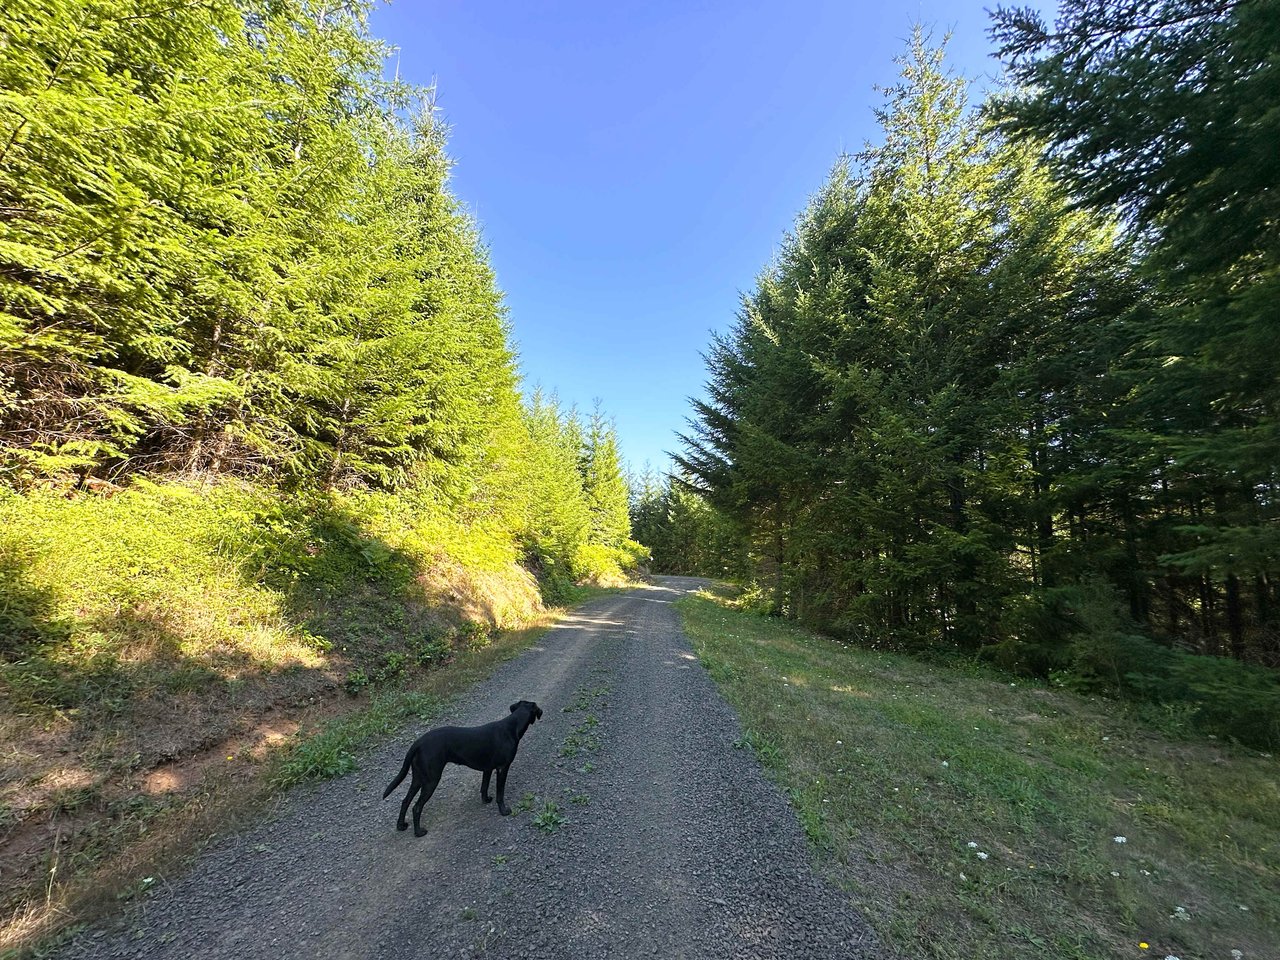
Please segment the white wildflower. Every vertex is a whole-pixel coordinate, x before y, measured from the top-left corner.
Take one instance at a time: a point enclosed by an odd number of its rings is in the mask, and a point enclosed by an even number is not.
[[[1242,960],[1244,955],[1242,951],[1238,949],[1234,949],[1230,951],[1230,953],[1233,960]]]
[[[979,851],[976,855],[980,860],[987,860],[989,855],[987,853]]]
[[[1118,844],[1122,844],[1127,843],[1127,837],[1118,835],[1113,837],[1113,841]]]
[[[966,845],[972,849],[976,849],[978,846],[977,842],[971,841]]]

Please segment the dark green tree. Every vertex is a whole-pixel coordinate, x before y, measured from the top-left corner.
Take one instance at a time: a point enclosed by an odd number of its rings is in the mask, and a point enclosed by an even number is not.
[[[1006,131],[1046,142],[1045,159],[1081,200],[1101,209],[1116,208],[1138,236],[1147,254],[1146,274],[1162,300],[1139,331],[1145,348],[1126,364],[1135,381],[1131,415],[1134,449],[1115,453],[1131,463],[1147,458],[1146,489],[1158,491],[1149,507],[1144,540],[1163,554],[1152,604],[1134,603],[1134,612],[1158,621],[1169,634],[1194,633],[1203,650],[1216,653],[1223,633],[1236,657],[1245,655],[1248,635],[1266,637],[1276,609],[1280,554],[1280,516],[1275,495],[1280,467],[1280,297],[1280,167],[1274,160],[1280,136],[1280,18],[1267,0],[1068,0],[1052,27],[1032,10],[1000,9],[993,30],[1020,90],[997,104],[996,115]]]
[[[585,428],[580,462],[584,491],[591,519],[591,541],[611,548],[621,546],[630,536],[629,492],[617,443],[616,427],[607,419],[597,403]]]
[[[708,360],[712,378],[679,462],[710,503],[746,525],[756,572],[773,587],[777,609],[840,632],[917,644],[948,643],[970,649],[999,640],[1009,600],[1042,586],[1067,534],[1059,522],[1066,481],[1087,453],[1065,439],[1068,418],[1102,418],[1115,393],[1093,386],[1124,341],[1115,324],[1138,301],[1115,230],[1105,219],[1071,210],[1069,198],[1036,162],[1035,151],[1001,140],[971,110],[964,82],[946,72],[941,54],[917,34],[880,114],[885,140],[837,166],[747,300],[731,333],[714,341]]]

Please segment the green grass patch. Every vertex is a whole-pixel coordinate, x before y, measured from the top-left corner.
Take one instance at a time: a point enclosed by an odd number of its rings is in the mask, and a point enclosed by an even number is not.
[[[311,780],[326,779],[342,775],[356,769],[355,751],[376,738],[392,734],[412,720],[428,721],[437,703],[431,696],[417,691],[392,690],[382,692],[371,699],[367,707],[331,721],[310,735],[304,735],[293,747],[282,752],[277,761],[273,780],[278,787],[285,788]]]
[[[553,833],[561,826],[568,822],[561,812],[559,807],[553,800],[545,800],[541,809],[532,819],[533,824],[544,832]]]
[[[1271,956],[1280,940],[1280,764],[1267,754],[1219,742],[1171,738],[1120,705],[979,669],[962,669],[856,648],[702,594],[679,604],[700,659],[741,716],[748,733],[736,746],[754,751],[790,797],[819,860],[847,888],[885,939],[905,955],[967,960],[974,958],[1230,957],[1233,949],[1248,957]]]

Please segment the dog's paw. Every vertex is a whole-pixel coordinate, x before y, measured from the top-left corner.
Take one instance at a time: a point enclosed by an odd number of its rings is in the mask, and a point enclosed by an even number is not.
[[[509,807],[505,806],[500,806],[499,809],[502,816],[506,816],[510,815],[511,811]]]
[[[397,831],[404,831],[408,829],[408,824],[405,822],[397,822],[396,827]]]
[[[415,828],[414,833],[415,837],[422,837],[426,836],[428,831],[422,828]]]
[[[492,802],[492,797],[482,796],[482,803],[488,804]]]

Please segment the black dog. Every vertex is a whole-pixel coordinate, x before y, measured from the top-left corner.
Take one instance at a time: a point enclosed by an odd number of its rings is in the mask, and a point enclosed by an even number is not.
[[[490,803],[489,788],[491,774],[497,770],[497,797],[499,810],[504,817],[511,812],[505,803],[505,787],[508,770],[515,757],[520,740],[531,725],[542,717],[542,710],[533,702],[523,700],[511,705],[509,717],[477,727],[443,727],[432,730],[421,736],[408,751],[399,774],[384,791],[383,800],[401,783],[412,766],[413,778],[407,795],[403,800],[397,822],[397,830],[407,830],[406,813],[415,794],[422,792],[413,808],[414,832],[418,838],[428,833],[420,824],[421,810],[436,788],[445,764],[454,763],[483,772],[481,795],[483,802]]]

